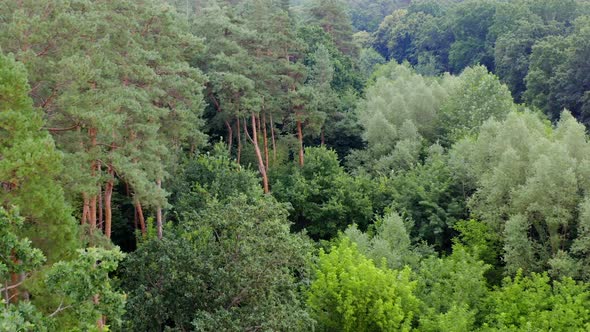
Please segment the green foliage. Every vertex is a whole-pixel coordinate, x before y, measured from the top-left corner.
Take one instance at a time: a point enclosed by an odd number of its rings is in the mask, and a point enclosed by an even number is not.
[[[359,91],[362,89],[362,79],[356,71],[355,64],[351,57],[340,51],[328,33],[324,31],[321,27],[313,25],[303,25],[298,28],[297,37],[303,41],[307,48],[304,54],[303,63],[309,68],[313,67],[315,61],[313,54],[320,48],[325,48],[329,53],[334,70],[333,79],[331,83],[334,90],[341,92],[351,89]]]
[[[415,282],[410,281],[410,268],[399,271],[394,271],[378,267],[370,260],[362,256],[354,244],[345,238],[336,245],[332,246],[329,253],[320,252],[314,278],[311,284],[307,302],[313,317],[318,321],[318,329],[322,331],[410,331],[420,303],[412,293],[415,286]]]
[[[526,78],[527,88],[525,95],[528,101],[544,110],[552,119],[556,119],[564,108],[568,109],[585,124],[587,124],[587,113],[590,108],[587,95],[590,88],[590,82],[586,76],[580,74],[588,69],[587,57],[590,51],[590,44],[588,40],[590,33],[590,17],[581,17],[574,21],[574,30],[570,35],[565,37],[557,36],[543,40],[533,47],[530,70]]]
[[[363,233],[354,225],[348,227],[344,233],[357,247],[360,253],[376,262],[386,261],[388,267],[392,269],[401,269],[406,266],[415,267],[418,265],[419,256],[414,250],[407,229],[408,226],[397,213],[388,213],[383,217],[377,219],[374,226],[373,235],[369,232]]]
[[[124,309],[126,296],[115,289],[109,274],[117,269],[119,262],[124,258],[124,254],[118,249],[110,250],[99,248],[78,249],[79,256],[75,259],[67,262],[62,261],[55,264],[47,274],[46,285],[53,295],[61,300],[60,309],[71,306],[73,322],[71,326],[60,326],[69,330],[90,331],[98,330],[96,321],[105,315],[108,319],[108,325],[116,327],[122,323],[121,319]]]
[[[508,113],[516,109],[510,92],[506,86],[500,83],[497,77],[489,73],[485,67],[481,66],[477,66],[465,69],[458,79],[458,84],[454,86],[452,91],[447,99],[441,109],[441,126],[443,131],[447,131],[443,135],[444,139],[453,142],[465,136],[472,135],[476,133],[483,122],[493,117],[498,120],[503,120]]]
[[[391,185],[393,190],[391,207],[414,222],[410,233],[413,239],[425,241],[439,250],[450,250],[450,240],[453,235],[453,226],[456,221],[466,216],[466,208],[464,199],[465,191],[453,180],[451,168],[447,165],[447,156],[444,155],[441,146],[434,145],[428,150],[429,154],[424,162],[407,171],[398,173],[391,176]]]
[[[303,167],[295,165],[286,165],[283,169],[277,170],[277,174],[271,177],[275,181],[272,186],[275,197],[282,202],[289,202],[292,207],[290,217],[298,228],[305,228],[308,234],[315,238],[328,239],[336,235],[338,231],[342,231],[349,225],[356,223],[363,229],[367,227],[373,216],[373,209],[369,193],[370,188],[364,179],[347,174],[339,164],[336,153],[325,148],[305,148],[306,161]]]
[[[415,73],[408,65],[399,65],[391,62],[379,68],[373,75],[377,80],[366,90],[366,97],[359,104],[359,121],[363,126],[365,130],[363,135],[368,145],[367,156],[360,156],[361,161],[366,160],[367,168],[386,173],[392,170],[411,168],[418,163],[423,139],[434,140],[438,121],[438,112],[448,93],[443,83],[438,80],[424,77]]]
[[[11,211],[7,211],[0,206],[0,237],[1,241],[0,250],[0,280],[7,282],[11,274],[28,273],[40,267],[45,260],[43,253],[38,249],[32,247],[30,240],[21,238],[17,235],[23,226],[24,221],[15,210]],[[7,285],[3,281],[2,285]]]
[[[423,312],[420,318],[421,331],[473,331],[486,311],[484,299],[489,295],[485,274],[490,267],[471,254],[463,247],[455,244],[452,254],[444,258],[430,257],[422,261],[418,273],[418,286],[415,294],[423,302]]]
[[[179,224],[168,229],[162,240],[150,239],[127,258],[122,269],[123,287],[129,294],[127,309],[127,328],[135,330],[158,331],[165,328],[178,329],[241,331],[259,326],[267,330],[303,331],[308,329],[310,321],[299,300],[299,283],[306,277],[308,254],[312,248],[303,236],[291,234],[286,209],[271,196],[262,194],[254,172],[245,170],[229,159],[219,146],[213,155],[200,157],[187,162],[184,177],[180,182],[194,188],[186,191],[180,186],[178,209]]]
[[[518,272],[514,279],[506,278],[502,287],[493,292],[490,298],[492,311],[485,321],[483,331],[521,331],[525,330],[532,331],[586,331],[590,326],[590,313],[585,305],[590,294],[587,285],[577,283],[571,279],[567,278],[561,281],[551,281],[546,274],[532,274],[529,278],[523,277],[521,272]]]
[[[574,270],[563,271],[570,260],[571,239],[577,238],[578,206],[585,200],[587,184],[587,166],[588,144],[583,126],[576,122],[569,113],[565,112],[555,130],[530,112],[510,113],[505,121],[491,120],[485,123],[477,140],[466,140],[457,144],[451,158],[456,178],[468,188],[477,188],[476,192],[469,200],[469,205],[474,216],[487,223],[502,238],[505,254],[504,259],[508,271],[513,273],[520,269],[526,272],[544,270],[554,264],[557,270],[552,274],[576,276]]]
[[[93,198],[108,181],[124,180],[133,190],[134,200],[153,207],[166,205],[166,192],[157,186],[156,182],[167,177],[167,160],[174,160],[180,148],[202,144],[203,138],[199,117],[202,110],[202,86],[205,80],[200,71],[189,66],[187,61],[202,50],[201,41],[189,32],[185,22],[170,6],[158,1],[109,1],[103,2],[45,1],[0,2],[3,13],[0,23],[0,44],[4,51],[14,53],[16,59],[25,63],[29,73],[29,84],[34,87],[34,105],[40,107],[47,115],[47,126],[56,129],[51,131],[67,167],[61,171],[56,160],[46,173],[57,172],[61,177],[70,202],[80,204],[83,196]],[[53,220],[66,220],[62,216]],[[37,189],[30,192],[43,192]]]
[[[68,252],[77,245],[77,229],[69,207],[65,202],[63,192],[56,180],[61,171],[61,154],[56,151],[54,143],[47,131],[43,129],[44,122],[40,111],[32,107],[32,101],[28,96],[29,88],[26,71],[23,65],[15,61],[13,57],[0,55],[0,200],[0,205],[6,207],[19,206],[21,215],[25,218],[26,222],[19,232],[33,241],[36,246],[40,247],[51,261],[68,256]]]
[[[27,332],[31,331],[40,332],[44,332],[48,331],[46,324],[41,315],[34,306],[27,302],[20,303],[16,305],[6,305],[3,299],[0,303],[0,331],[13,332]]]
[[[262,192],[256,174],[234,162],[230,157],[222,144],[217,144],[212,152],[187,159],[182,166],[182,171],[172,184],[172,195],[171,200],[174,205],[174,212],[177,218],[183,215],[193,213],[204,207],[209,200],[214,199],[222,200],[240,194],[259,196]]]
[[[339,0],[310,0],[305,9],[309,18],[307,23],[311,25],[316,25],[321,27],[325,32],[329,34],[337,47],[343,54],[352,55],[356,55],[357,51],[352,40],[352,26],[350,18],[346,12],[345,7],[343,2]]]
[[[351,22],[354,28],[358,31],[367,31],[371,32],[376,30],[383,19],[385,17],[391,13],[396,9],[407,6],[412,1],[408,0],[389,0],[369,1],[365,0],[361,1],[357,0],[349,0],[348,6],[349,8],[351,18]]]

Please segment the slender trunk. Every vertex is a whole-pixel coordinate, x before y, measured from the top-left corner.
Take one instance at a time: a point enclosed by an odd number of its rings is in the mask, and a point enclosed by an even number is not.
[[[225,124],[227,128],[228,132],[228,151],[231,155],[231,151],[233,143],[233,132],[231,124],[230,125],[229,121],[225,120]]]
[[[137,201],[135,204],[135,208],[137,213],[138,219],[139,222],[142,235],[145,235],[147,231],[146,228],[145,220],[142,208],[140,201]]]
[[[112,209],[111,205],[112,201],[112,197],[114,182],[114,172],[112,164],[108,164],[108,170],[109,178],[106,185],[105,190],[104,200],[105,212],[105,229],[104,231],[107,238],[111,239],[112,215]]]
[[[263,136],[264,153],[265,159],[265,163],[266,169],[268,172],[269,164],[269,160],[268,141],[267,135],[266,116],[264,112],[263,114],[262,120]]]
[[[156,212],[157,232],[158,239],[162,240],[163,233],[162,214],[162,209],[160,205],[158,205]],[[159,178],[157,181],[157,185],[160,190],[161,188],[161,181]]]
[[[236,120],[237,127],[236,125],[237,131],[238,148],[237,153],[237,163],[240,164],[241,154],[242,147],[241,140],[240,122],[239,117]]]
[[[302,124],[300,120],[297,120],[297,132],[299,143],[299,164],[302,168],[304,165],[304,160],[303,141],[302,128]]]
[[[104,231],[103,207],[103,195],[102,186],[100,183],[98,186],[98,195],[97,199],[98,207],[98,218],[97,222],[98,224],[98,228],[102,231]],[[102,173],[101,172],[101,163],[97,161],[97,166],[98,174]]]
[[[322,126],[320,138],[321,140],[321,146],[324,146],[325,144],[325,138],[324,129]]]
[[[96,230],[97,225],[97,221],[96,217],[97,211],[97,195],[93,195],[90,199],[90,219],[89,217],[90,231],[93,232],[95,228]]]
[[[83,225],[87,223],[88,221],[89,216],[90,212],[90,205],[88,197],[86,193],[83,193],[83,210],[82,214],[81,223]]]
[[[258,168],[262,178],[263,186],[264,193],[269,193],[268,176],[267,178],[266,168],[263,161],[261,151],[258,144],[257,128],[256,123],[256,117],[253,112],[251,117],[252,129],[252,133],[253,137],[250,136],[248,132],[246,121],[244,123],[244,130],[246,135],[254,146],[254,148],[258,163]]]
[[[272,141],[273,157],[273,162],[276,162],[277,155],[276,150],[275,136],[273,119],[272,114],[271,112],[270,117],[271,136]]]
[[[257,136],[260,137],[261,133],[261,123],[260,118],[258,115],[255,120],[257,121],[255,121],[256,123],[256,127],[252,129],[255,130],[257,130]]]
[[[104,209],[103,202],[103,195],[102,186],[98,186],[98,195],[97,199],[98,207],[97,209],[98,213],[98,220],[97,218],[98,228],[102,231],[104,231],[104,220],[103,207]]]

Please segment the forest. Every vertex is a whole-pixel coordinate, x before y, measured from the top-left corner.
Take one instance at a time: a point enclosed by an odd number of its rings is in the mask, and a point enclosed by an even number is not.
[[[0,0],[0,332],[83,331],[456,331],[590,331],[590,0]]]

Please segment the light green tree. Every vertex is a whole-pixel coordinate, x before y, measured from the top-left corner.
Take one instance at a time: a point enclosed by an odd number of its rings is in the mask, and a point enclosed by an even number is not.
[[[331,248],[329,252],[320,251],[319,258],[312,283],[310,287],[307,303],[312,315],[318,321],[318,329],[322,331],[389,331],[393,330],[402,331],[411,331],[418,310],[419,302],[413,293],[416,285],[410,278],[411,270],[407,268],[400,271],[389,270],[385,266],[381,267],[376,266],[372,260],[368,259],[358,252],[356,245],[345,238]]]

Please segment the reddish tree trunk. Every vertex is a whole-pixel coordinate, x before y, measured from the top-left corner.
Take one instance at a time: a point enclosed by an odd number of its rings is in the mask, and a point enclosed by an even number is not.
[[[269,158],[268,143],[267,132],[266,117],[264,113],[263,112],[262,123],[263,133],[263,137],[264,153],[266,170],[268,171],[269,165]]]
[[[254,147],[258,163],[258,167],[262,178],[263,186],[264,193],[269,193],[268,176],[267,178],[266,168],[263,161],[261,151],[258,144],[257,130],[256,121],[256,117],[253,112],[251,117],[252,125],[252,132],[253,138],[249,135],[246,122],[244,122],[244,129],[245,133],[252,143]]]
[[[90,199],[90,215],[89,219],[90,229],[91,233],[97,226],[96,214],[97,212],[97,195],[93,195]]]
[[[145,235],[147,231],[146,227],[145,220],[142,208],[140,201],[137,201],[135,204],[135,208],[137,213],[138,219],[139,222],[142,235]]]
[[[102,231],[104,231],[103,207],[103,195],[102,186],[100,183],[98,186],[98,193],[97,202],[98,206],[97,210],[98,214],[97,218],[98,228]],[[101,163],[97,161],[97,169],[99,175],[101,172]]]
[[[104,231],[107,238],[111,239],[112,215],[112,209],[111,205],[114,182],[114,172],[113,168],[111,164],[108,164],[108,170],[109,178],[106,185],[105,190],[104,200],[105,212],[105,229]]]
[[[88,221],[89,216],[90,212],[90,205],[88,197],[86,193],[83,193],[83,209],[81,223],[83,225],[87,223]]]
[[[304,156],[303,143],[302,124],[300,120],[297,120],[297,132],[299,143],[299,164],[302,168],[304,165]]]
[[[161,240],[163,236],[163,231],[162,214],[162,210],[161,206],[158,206],[156,212],[157,236]],[[161,181],[159,178],[157,181],[157,185],[161,190]]]

